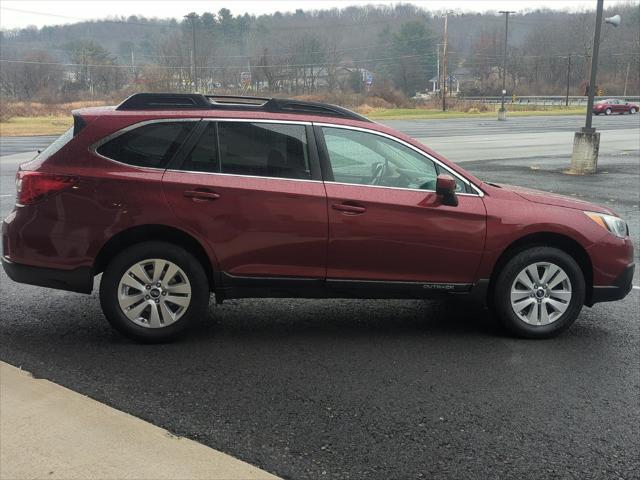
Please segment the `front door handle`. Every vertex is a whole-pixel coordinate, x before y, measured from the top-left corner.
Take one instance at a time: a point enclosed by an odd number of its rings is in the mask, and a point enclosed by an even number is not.
[[[332,204],[332,208],[343,213],[347,215],[357,215],[366,212],[366,207],[358,204],[352,203],[344,203],[340,204]]]
[[[215,200],[220,198],[219,194],[212,191],[204,190],[188,190],[183,192],[184,197],[190,198],[194,201],[210,201]]]

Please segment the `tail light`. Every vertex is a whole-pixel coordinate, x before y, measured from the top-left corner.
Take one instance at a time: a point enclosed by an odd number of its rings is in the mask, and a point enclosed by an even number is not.
[[[77,177],[65,175],[53,174],[30,171],[18,171],[16,178],[16,191],[17,203],[21,205],[28,205],[33,204],[69,188],[73,187],[77,182]]]

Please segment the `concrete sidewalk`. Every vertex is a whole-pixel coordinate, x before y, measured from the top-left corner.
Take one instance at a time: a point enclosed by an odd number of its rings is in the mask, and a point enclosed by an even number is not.
[[[143,479],[276,479],[277,477],[227,455],[187,439],[175,437],[162,429],[48,381],[35,379],[30,374],[0,361],[0,479]]]

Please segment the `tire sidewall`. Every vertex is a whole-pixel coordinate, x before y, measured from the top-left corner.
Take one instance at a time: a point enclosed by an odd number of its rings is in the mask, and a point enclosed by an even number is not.
[[[113,258],[103,273],[100,285],[100,301],[104,314],[111,326],[126,336],[141,342],[159,342],[171,340],[179,336],[192,323],[206,314],[209,298],[209,286],[207,277],[200,263],[189,253],[183,248],[173,244],[162,242],[144,242],[128,248]],[[147,328],[136,324],[129,320],[120,307],[118,301],[118,286],[123,275],[131,266],[140,261],[155,258],[168,260],[179,266],[189,279],[192,294],[189,306],[184,314],[177,321],[166,327],[158,328]]]
[[[497,313],[504,326],[515,334],[528,338],[547,338],[557,335],[571,326],[580,312],[584,303],[586,290],[584,276],[582,270],[572,257],[559,249],[548,247],[535,247],[520,252],[512,257],[506,264],[499,275],[494,293],[494,300]],[[562,268],[568,276],[571,283],[572,297],[569,306],[562,316],[551,324],[538,326],[528,324],[519,318],[512,308],[510,296],[511,287],[517,275],[527,266],[539,262],[550,262]]]

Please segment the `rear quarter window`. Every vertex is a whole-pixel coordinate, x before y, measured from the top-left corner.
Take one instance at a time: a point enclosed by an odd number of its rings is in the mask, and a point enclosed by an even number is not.
[[[37,158],[39,160],[45,160],[50,157],[56,153],[70,141],[73,137],[73,126],[65,132],[40,153]]]
[[[185,140],[196,122],[172,122],[168,121],[143,125],[123,133],[101,145],[96,149],[97,153],[108,158],[128,165],[153,168],[165,168],[170,160]]]

